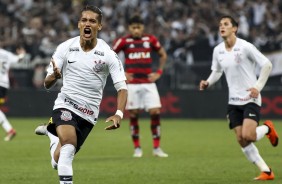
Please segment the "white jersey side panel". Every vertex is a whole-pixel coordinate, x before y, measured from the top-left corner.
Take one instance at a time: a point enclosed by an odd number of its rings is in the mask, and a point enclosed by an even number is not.
[[[80,42],[80,38],[79,36],[66,41],[59,45],[52,58],[53,58],[58,68],[60,68],[63,75],[63,86],[57,98],[53,109],[64,108],[71,110],[83,118],[95,124],[99,114],[99,108],[103,94],[103,90],[106,84],[107,77],[110,73],[114,83],[126,80],[123,67],[119,59],[116,54],[103,40],[99,39],[95,48],[89,52],[85,52],[81,49]],[[47,75],[53,72],[52,64],[50,64]]]
[[[236,42],[231,51],[226,51],[224,42],[220,44],[214,49],[212,65],[211,69],[215,71],[224,71],[226,78],[229,90],[229,98],[228,103],[235,105],[242,105],[246,104],[250,102],[256,103],[257,105],[261,106],[261,95],[257,98],[250,98],[248,89],[249,89],[255,85],[257,81],[256,70],[256,65],[262,66],[266,63],[270,61],[250,43],[244,40],[237,38]]]
[[[8,89],[9,87],[10,89],[9,77],[9,73],[10,65],[19,61],[19,60],[18,56],[10,52],[3,49],[0,49],[0,86]]]

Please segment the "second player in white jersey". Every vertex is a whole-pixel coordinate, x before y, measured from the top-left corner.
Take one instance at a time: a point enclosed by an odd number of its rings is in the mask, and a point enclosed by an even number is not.
[[[107,76],[110,74],[114,84],[126,80],[122,64],[115,52],[101,39],[97,39],[97,46],[88,52],[84,52],[81,48],[80,43],[80,37],[78,36],[60,44],[52,57],[59,69],[63,74],[63,85],[59,94],[55,102],[54,109],[61,108],[65,108],[71,110],[85,119],[95,124],[99,113],[99,108],[103,94],[103,90],[106,84]],[[53,72],[52,62],[47,70],[50,76]]]
[[[9,72],[11,64],[19,62],[25,55],[25,50],[22,48],[18,48],[17,51],[18,56],[9,51],[0,48],[0,106],[2,106],[5,102],[5,101],[9,87],[10,89]],[[5,138],[4,139],[5,141],[9,141],[13,139],[15,137],[16,133],[16,132],[8,120],[5,114],[0,110],[0,124],[3,128],[7,134]]]
[[[19,61],[20,57],[10,52],[0,48],[0,86],[4,87],[4,88],[8,89],[10,88],[9,77],[9,73],[10,65],[13,63],[17,63]]]
[[[226,77],[229,93],[229,97],[227,111],[227,117],[229,121],[229,128],[234,130],[235,135],[243,153],[250,162],[256,165],[261,172],[261,174],[253,179],[258,180],[274,180],[274,174],[270,167],[265,162],[261,156],[255,144],[266,135],[273,147],[277,147],[279,138],[273,123],[269,120],[265,121],[263,125],[258,126],[260,121],[261,97],[260,91],[262,90],[265,85],[271,71],[272,65],[270,61],[250,43],[237,37],[238,24],[232,16],[222,16],[219,23],[219,30],[220,34],[224,41],[214,48],[212,64],[211,68],[212,72],[207,80],[203,80],[200,82],[199,89],[204,90],[218,81],[224,72]],[[257,79],[256,72],[257,67],[260,67],[259,77]]]
[[[269,60],[259,51],[251,44],[248,42],[239,38],[236,38],[236,42],[232,49],[229,51],[226,50],[224,41],[220,44],[214,49],[212,65],[211,70],[217,72],[221,73],[224,71],[228,85],[229,91],[229,104],[238,105],[243,105],[251,102],[255,103],[261,107],[261,95],[259,94],[258,98],[251,98],[248,90],[252,87],[256,87],[260,92],[261,88],[257,85],[256,66],[263,67],[267,67],[271,64]]]

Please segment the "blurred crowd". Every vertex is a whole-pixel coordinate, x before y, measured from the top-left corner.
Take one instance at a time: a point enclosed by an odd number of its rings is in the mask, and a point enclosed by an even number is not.
[[[167,51],[169,56],[167,68],[168,73],[175,68],[184,66],[200,65],[204,63],[210,63],[213,47],[222,41],[218,34],[218,20],[221,15],[229,14],[235,17],[239,23],[239,27],[238,36],[251,42],[260,50],[265,53],[282,50],[282,0],[276,0],[175,0],[91,0],[0,0],[0,47],[13,51],[18,46],[22,46],[27,50],[28,56],[24,66],[33,69],[32,76],[33,80],[32,85],[38,88],[42,88],[42,82],[44,75],[44,69],[57,45],[69,38],[79,34],[77,24],[82,7],[87,4],[98,6],[102,11],[104,16],[103,25],[103,29],[98,36],[110,44],[118,37],[127,34],[127,20],[133,13],[140,13],[145,20],[146,32],[151,33],[157,36]]]

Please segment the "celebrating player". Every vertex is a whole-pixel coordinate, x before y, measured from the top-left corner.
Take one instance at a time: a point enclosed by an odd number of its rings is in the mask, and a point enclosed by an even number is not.
[[[110,74],[118,94],[117,99],[117,112],[105,121],[113,123],[105,128],[107,130],[117,129],[120,125],[126,103],[127,95],[127,87],[125,82],[126,78],[124,72],[122,64],[115,52],[101,39],[97,38],[97,34],[102,28],[102,13],[99,8],[92,6],[87,6],[82,10],[80,19],[78,23],[78,27],[80,31],[80,36],[75,37],[68,40],[59,45],[52,57],[48,72],[44,82],[45,87],[48,89],[54,85],[59,78],[63,77],[63,85],[59,94],[55,102],[51,118],[48,126],[40,126],[36,128],[35,133],[41,135],[48,135],[51,141],[50,145],[51,161],[53,168],[57,168],[60,181],[60,184],[73,184],[73,171],[72,164],[75,153],[77,153],[89,134],[96,122],[98,117],[100,104],[107,77]]]
[[[151,120],[151,130],[153,138],[153,155],[160,157],[167,157],[169,154],[164,153],[160,147],[160,114],[161,102],[155,82],[157,80],[161,77],[163,69],[167,59],[167,55],[164,49],[160,44],[156,37],[150,34],[144,34],[144,23],[142,19],[139,15],[135,15],[129,19],[128,27],[130,35],[117,39],[113,47],[114,51],[118,52],[123,51],[125,56],[125,66],[128,90],[128,96],[126,108],[129,112],[130,118],[130,124],[131,134],[135,149],[134,152],[133,157],[142,157],[143,152],[140,145],[139,136],[139,128],[138,119],[140,110],[144,109],[149,112]],[[151,53],[153,50],[157,52],[159,56],[159,66],[156,72],[152,72],[152,63],[153,59]]]
[[[212,72],[207,80],[203,80],[200,82],[199,89],[203,90],[212,85],[221,77],[224,71],[226,77],[229,89],[229,96],[227,116],[229,120],[229,125],[230,129],[234,129],[237,140],[241,147],[243,152],[249,161],[253,163],[260,169],[261,174],[253,179],[257,180],[274,180],[274,174],[270,167],[268,166],[260,155],[258,150],[254,143],[255,142],[260,140],[266,135],[273,146],[278,146],[278,136],[271,121],[265,121],[264,125],[258,126],[260,115],[261,97],[260,92],[263,88],[268,78],[272,68],[271,62],[250,43],[235,36],[238,29],[238,23],[230,16],[223,16],[220,20],[219,27],[219,31],[224,41],[214,48],[212,64],[211,68]],[[256,67],[258,64],[261,68],[260,74],[257,80],[256,73]]]
[[[4,104],[5,102],[5,98],[7,94],[7,92],[10,87],[9,77],[9,73],[10,65],[19,61],[23,58],[25,54],[25,50],[22,48],[18,48],[17,51],[18,56],[6,50],[0,48],[0,106]],[[9,141],[13,139],[16,135],[16,131],[15,130],[7,119],[4,113],[3,113],[0,108],[0,123],[7,134],[4,139],[5,141]]]

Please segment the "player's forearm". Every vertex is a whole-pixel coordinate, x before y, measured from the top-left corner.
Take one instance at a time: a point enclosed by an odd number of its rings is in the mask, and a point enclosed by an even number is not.
[[[159,68],[157,69],[162,70],[163,70],[164,67],[166,63],[167,59],[167,54],[165,50],[163,49],[165,48],[161,48],[158,53],[159,53],[160,58],[159,59]]]
[[[127,95],[128,95],[127,89],[122,89],[118,91],[117,100],[117,110],[119,110],[123,112],[125,108],[127,99]]]
[[[50,89],[56,82],[57,80],[54,74],[53,74],[46,76],[46,77],[44,81],[44,85],[46,89]]]
[[[272,64],[271,62],[267,62],[266,64],[262,66],[259,77],[254,87],[259,91],[261,91],[265,85],[267,81],[269,76],[272,69]]]
[[[208,88],[209,87],[211,86],[219,80],[223,73],[224,72],[213,71],[212,72],[207,80],[208,84]]]

